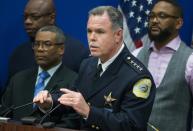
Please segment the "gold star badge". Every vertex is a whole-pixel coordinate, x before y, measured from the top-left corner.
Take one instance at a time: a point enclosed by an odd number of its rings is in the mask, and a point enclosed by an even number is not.
[[[108,106],[112,107],[112,102],[113,102],[117,99],[113,98],[112,97],[112,92],[110,92],[108,96],[104,96],[105,100],[105,104],[110,105]]]

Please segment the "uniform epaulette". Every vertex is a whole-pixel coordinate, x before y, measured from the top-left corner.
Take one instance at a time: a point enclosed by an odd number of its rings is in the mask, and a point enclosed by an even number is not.
[[[130,65],[135,71],[139,73],[143,71],[144,70],[142,66],[139,64],[138,63],[135,59],[132,58],[132,56],[127,56],[125,59],[126,63]]]

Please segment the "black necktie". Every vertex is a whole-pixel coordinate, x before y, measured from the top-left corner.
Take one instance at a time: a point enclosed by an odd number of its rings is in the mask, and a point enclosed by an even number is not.
[[[101,78],[100,77],[100,75],[103,70],[102,69],[102,65],[100,63],[97,67],[97,69],[95,75],[95,79]]]

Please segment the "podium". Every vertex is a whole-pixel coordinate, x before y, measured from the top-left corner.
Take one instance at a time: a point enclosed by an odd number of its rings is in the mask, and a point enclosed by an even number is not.
[[[0,123],[0,131],[82,131],[80,130],[75,130],[64,128],[57,128],[59,127],[51,128],[44,128],[38,125],[24,125],[20,123],[22,122],[10,121],[12,122],[4,123]]]

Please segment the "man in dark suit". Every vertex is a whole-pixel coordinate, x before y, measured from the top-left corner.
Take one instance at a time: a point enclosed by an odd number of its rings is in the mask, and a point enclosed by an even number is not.
[[[51,108],[51,104],[53,101],[56,106],[58,102],[63,105],[55,111],[55,115],[63,113],[67,110],[66,106],[72,107],[74,110],[82,116],[82,128],[90,130],[115,131],[145,131],[147,127],[148,119],[150,115],[155,95],[155,85],[150,74],[146,68],[133,56],[130,53],[123,43],[123,19],[121,14],[117,9],[110,6],[101,6],[90,11],[87,26],[87,33],[91,55],[94,56],[85,60],[81,65],[78,78],[74,85],[74,89],[70,90],[65,88],[60,89],[61,93],[52,95],[47,91],[43,91],[36,96],[33,101],[38,104],[41,108],[46,109]]]
[[[51,93],[55,91],[56,89],[61,88],[61,85],[70,86],[74,81],[76,77],[76,73],[66,67],[62,64],[62,59],[64,52],[65,44],[65,37],[62,31],[58,28],[54,26],[45,26],[38,31],[33,46],[32,46],[34,51],[36,63],[37,63],[38,67],[30,68],[22,71],[13,76],[9,84],[5,93],[2,98],[2,105],[4,106],[1,110],[12,106],[17,107],[24,104],[31,102],[32,102],[33,98],[37,95],[37,93],[44,89],[48,90]],[[32,103],[27,106],[26,106],[21,109],[17,109],[13,110],[13,113],[11,117],[15,119],[19,119],[25,116],[27,116],[31,114],[36,106],[36,105]],[[42,76],[42,74],[46,74],[48,76],[46,77]]]
[[[8,79],[9,79],[16,73],[22,70],[33,66],[36,65],[36,61],[35,63],[34,58],[32,47],[32,43],[34,42],[34,38],[37,30],[44,26],[49,25],[54,25],[55,23],[56,10],[54,5],[53,0],[29,0],[29,1],[26,6],[24,13],[24,22],[26,31],[29,35],[30,41],[27,42],[18,46],[13,52],[13,53],[10,58],[8,68]],[[63,60],[63,64],[67,66],[69,68],[76,72],[78,72],[80,64],[83,59],[88,57],[88,51],[83,45],[83,44],[69,36],[66,36],[65,48],[66,50],[64,54]]]

